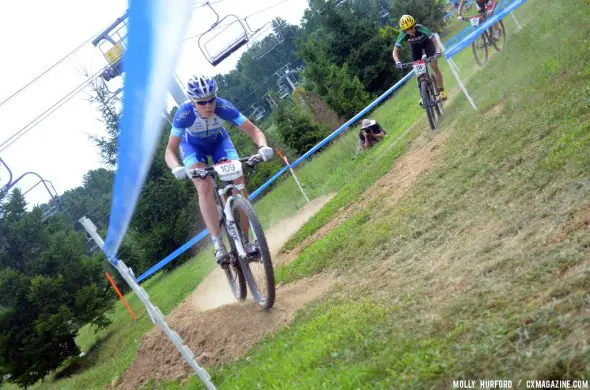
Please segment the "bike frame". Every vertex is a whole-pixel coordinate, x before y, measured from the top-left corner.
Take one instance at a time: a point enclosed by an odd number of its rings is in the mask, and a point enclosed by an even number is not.
[[[228,233],[233,240],[240,258],[246,258],[247,256],[242,241],[242,237],[240,237],[232,211],[232,206],[235,199],[240,198],[248,199],[242,194],[245,190],[245,185],[241,184],[235,184],[231,181],[220,180],[222,184],[221,189],[217,183],[217,174],[212,165],[204,168],[189,169],[189,176],[193,178],[198,178],[204,181],[209,175],[212,178],[215,197],[218,208],[219,220],[220,227],[225,223]],[[254,155],[249,157],[238,160],[251,168],[256,163],[262,161],[260,155]],[[233,195],[234,189],[238,195]],[[242,177],[244,176],[242,171]],[[240,179],[238,178],[232,180]]]
[[[243,197],[241,191],[245,189],[245,186],[241,184],[236,185],[232,182],[226,182],[222,181],[223,189],[218,188],[215,178],[212,179],[218,205],[223,211],[223,216],[220,215],[220,226],[225,223],[229,234],[234,241],[239,256],[243,258],[247,256],[242,243],[242,239],[239,235],[236,226],[236,222],[233,215],[232,210],[233,201],[238,197]],[[238,193],[235,197],[232,190],[236,190]]]
[[[467,18],[463,18],[463,21],[466,22],[471,23],[471,19],[476,17],[480,20],[480,24],[484,23],[487,19],[495,13],[495,4],[494,7],[490,8],[491,7],[486,7],[486,12],[483,14],[478,14]],[[493,33],[493,28],[495,24],[494,24],[484,31],[484,35],[487,31],[487,33]],[[480,26],[476,27],[472,25],[473,28],[476,29]],[[486,35],[486,39],[488,38]]]
[[[426,71],[423,75],[417,76],[417,82],[419,87],[420,87],[420,83],[425,80],[429,85],[435,85],[435,81],[434,79],[430,74],[430,62],[434,61],[433,57],[428,58],[426,55],[423,55],[421,60],[425,62],[426,67]],[[413,62],[403,63],[402,65],[402,69],[405,68],[409,68],[414,66],[414,62],[418,62],[416,61],[411,61]]]

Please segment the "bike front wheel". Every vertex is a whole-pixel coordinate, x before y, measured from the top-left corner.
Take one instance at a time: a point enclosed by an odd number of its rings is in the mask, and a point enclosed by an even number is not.
[[[229,248],[230,262],[221,266],[230,285],[230,287],[234,296],[237,300],[245,300],[247,295],[247,287],[244,275],[240,264],[237,250],[234,242],[230,237],[227,230],[227,226],[223,223],[220,230],[226,248]]]
[[[431,97],[427,81],[423,80],[420,84],[420,91],[422,99],[423,107],[426,111],[426,112],[431,129],[434,130],[436,129],[435,114],[432,106],[433,102],[431,99]]]
[[[269,309],[274,305],[275,297],[275,283],[274,272],[271,258],[263,228],[250,202],[246,198],[238,197],[232,202],[232,213],[236,224],[236,228],[242,238],[243,243],[249,242],[252,246],[253,251],[245,258],[240,257],[240,262],[243,273],[252,295],[256,302],[264,309]],[[244,215],[247,217],[249,225],[249,232],[243,232],[241,227],[240,220]]]
[[[488,56],[488,50],[486,38],[486,32],[484,32],[479,38],[472,42],[472,48],[473,54],[477,63],[482,66],[487,62]]]
[[[438,117],[439,122],[443,115],[443,104],[442,99],[440,96],[440,91],[438,95],[437,94],[439,88],[436,82],[436,80],[433,76],[432,83],[429,89],[434,108],[435,111]]]

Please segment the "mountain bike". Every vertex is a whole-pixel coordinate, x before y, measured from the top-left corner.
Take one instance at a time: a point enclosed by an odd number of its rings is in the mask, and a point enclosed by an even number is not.
[[[253,207],[246,196],[241,193],[246,190],[243,184],[234,184],[233,181],[243,176],[243,165],[253,168],[256,164],[263,161],[259,153],[239,160],[231,160],[225,159],[214,165],[201,168],[188,169],[189,177],[203,179],[212,176],[213,184],[218,210],[220,231],[229,255],[229,261],[220,265],[224,271],[234,295],[239,300],[244,300],[247,295],[247,284],[255,301],[264,309],[269,309],[273,306],[275,299],[275,281],[272,261],[262,225],[259,220]],[[243,231],[240,222],[243,218],[247,218],[249,227],[248,231]],[[217,183],[217,176],[221,183],[221,188]]]
[[[434,57],[428,57],[425,53],[420,60],[401,64],[401,68],[413,68],[419,85],[421,100],[421,106],[425,109],[431,129],[435,131],[437,123],[437,115],[439,121],[443,114],[443,106],[442,101],[439,96],[438,87],[436,84],[436,80],[429,73],[427,64],[437,59],[440,55],[438,52]]]
[[[491,44],[498,52],[502,50],[505,44],[506,36],[505,28],[502,20],[500,20],[481,34],[476,40],[472,42],[472,51],[477,63],[481,66],[485,65],[488,59],[488,48]],[[493,15],[494,10],[492,5],[487,8],[485,17],[481,15],[477,15],[467,19],[463,19],[463,21],[470,23],[474,29],[477,29],[481,23],[485,21],[487,17]]]

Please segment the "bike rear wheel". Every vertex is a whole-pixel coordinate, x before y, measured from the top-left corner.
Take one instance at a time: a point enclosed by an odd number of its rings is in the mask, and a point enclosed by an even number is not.
[[[431,97],[427,81],[423,79],[420,83],[420,91],[422,99],[423,107],[426,111],[426,112],[431,129],[434,130],[436,129],[436,124],[434,112],[433,110]]]
[[[236,299],[241,300],[245,300],[247,295],[247,287],[244,275],[239,260],[238,253],[233,240],[231,239],[226,227],[225,223],[223,223],[220,230],[225,246],[228,250],[230,257],[230,264],[223,265],[221,266],[230,285],[232,292]]]
[[[504,25],[502,21],[500,20],[499,22],[495,24],[497,38],[493,37],[491,41],[494,47],[497,51],[501,51],[504,47],[506,39],[506,34]]]
[[[487,33],[484,31],[481,36],[472,42],[472,48],[473,54],[477,63],[482,66],[487,62],[488,56],[488,51],[486,35]]]
[[[269,309],[274,305],[275,297],[275,283],[273,265],[262,225],[258,219],[252,206],[248,200],[239,196],[232,202],[232,213],[236,223],[236,227],[241,237],[248,237],[249,241],[255,244],[256,254],[245,258],[240,258],[240,262],[243,273],[252,295],[256,302],[264,309]],[[241,230],[240,220],[241,212],[245,213],[248,219],[250,228],[248,233],[244,234]]]

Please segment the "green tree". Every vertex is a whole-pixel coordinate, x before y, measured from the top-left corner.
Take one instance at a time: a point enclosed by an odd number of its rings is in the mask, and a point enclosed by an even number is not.
[[[112,306],[113,298],[103,274],[104,260],[86,255],[82,234],[73,230],[72,225],[61,223],[64,219],[50,219],[43,224],[40,207],[28,212],[22,195],[17,188],[7,198],[1,207],[0,232],[0,365],[2,373],[11,375],[9,380],[25,387],[34,383],[58,367],[69,357],[79,354],[79,350],[75,343],[75,337],[80,327],[89,323],[100,329],[110,323],[105,314]]]
[[[379,14],[385,5],[375,0],[351,0],[338,4],[334,0],[327,1],[311,0],[310,8],[305,11],[302,24],[305,32],[305,40],[300,43],[300,57],[304,60],[306,69],[314,66],[316,61],[325,62],[342,67],[348,63],[350,73],[357,76],[367,91],[371,93],[382,93],[396,80],[397,76],[391,57],[391,52],[394,41],[392,36],[383,35],[379,33],[381,25]],[[313,83],[322,83],[321,79],[310,78]]]
[[[390,14],[390,24],[396,28],[398,28],[398,22],[402,15],[407,14],[412,15],[418,23],[426,26],[434,32],[440,32],[444,25],[443,18],[445,14],[445,2],[437,0],[415,0],[411,1],[405,0],[393,0],[392,2]]]
[[[328,126],[316,123],[313,119],[311,114],[298,105],[290,101],[282,101],[273,114],[276,127],[278,132],[286,144],[300,154],[304,153],[323,139],[331,132]]]
[[[369,96],[364,87],[357,76],[352,74],[349,69],[349,65],[346,63],[341,67],[329,61],[325,54],[318,50],[316,50],[310,45],[302,47],[302,56],[308,60],[304,73],[306,87],[320,95],[335,110],[338,115],[348,118],[354,115],[365,107],[370,101]]]

